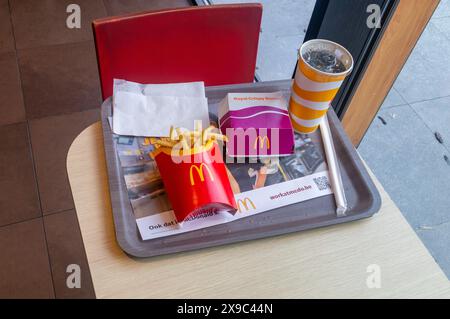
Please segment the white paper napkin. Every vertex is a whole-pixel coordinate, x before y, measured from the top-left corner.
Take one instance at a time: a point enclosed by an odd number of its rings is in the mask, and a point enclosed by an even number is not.
[[[205,129],[209,124],[208,105],[207,100],[204,94],[204,84],[202,82],[167,84],[147,84],[147,85],[121,80],[115,80],[114,83],[112,128],[114,133],[121,135],[136,136],[153,136],[158,137],[169,136],[171,126],[178,127],[182,127],[193,130],[195,120],[200,120]]]
[[[204,82],[190,82],[184,83],[162,84],[142,84],[130,81],[119,79],[114,79],[114,84],[113,89],[114,93],[120,91],[124,91],[142,94],[146,95],[159,96],[168,96],[191,97],[205,97],[205,93]]]

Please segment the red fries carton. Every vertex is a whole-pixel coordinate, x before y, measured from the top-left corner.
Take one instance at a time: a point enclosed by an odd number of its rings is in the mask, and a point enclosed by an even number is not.
[[[159,170],[169,199],[178,222],[183,222],[186,218],[211,210],[226,210],[232,213],[236,213],[236,205],[232,189],[228,178],[227,171],[219,146],[216,141],[209,141],[207,144],[191,148],[186,152],[184,149],[180,154],[174,154],[173,149],[168,147],[163,147],[157,148],[153,155]]]

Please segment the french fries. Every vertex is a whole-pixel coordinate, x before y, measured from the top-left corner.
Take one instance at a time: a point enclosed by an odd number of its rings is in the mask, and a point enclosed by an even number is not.
[[[203,147],[213,142],[221,141],[228,142],[227,137],[221,134],[219,130],[215,126],[210,126],[203,131],[201,127],[201,122],[196,122],[194,132],[184,128],[177,128],[171,127],[170,130],[169,137],[155,138],[149,138],[150,142],[155,148],[157,152],[162,148],[173,149],[171,148],[177,147],[181,148],[182,154],[194,154],[196,149]]]

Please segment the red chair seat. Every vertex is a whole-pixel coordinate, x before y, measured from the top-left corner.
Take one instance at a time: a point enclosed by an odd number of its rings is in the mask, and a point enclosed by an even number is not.
[[[219,5],[183,8],[106,18],[95,20],[93,24],[103,99],[112,95],[113,79],[118,78],[144,83],[160,83],[198,81],[204,81],[206,85],[219,85],[252,82],[254,78],[262,9],[261,4],[240,4],[236,5]]]

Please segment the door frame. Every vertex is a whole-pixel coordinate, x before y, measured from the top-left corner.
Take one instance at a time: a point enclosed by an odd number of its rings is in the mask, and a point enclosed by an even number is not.
[[[400,0],[395,9],[391,18],[367,67],[358,84],[353,91],[353,95],[349,101],[346,111],[342,117],[342,123],[345,130],[354,145],[358,146],[389,92],[435,10],[441,0]]]

